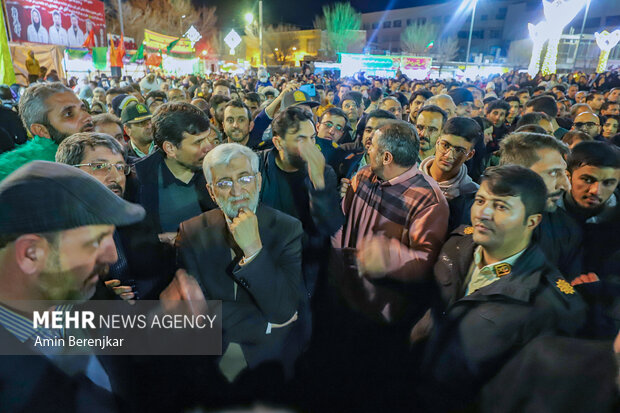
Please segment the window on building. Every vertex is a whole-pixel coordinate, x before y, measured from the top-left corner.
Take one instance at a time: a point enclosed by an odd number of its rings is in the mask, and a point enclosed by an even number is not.
[[[383,26],[384,30],[386,28],[391,28],[391,21],[385,21],[383,22]]]
[[[317,53],[317,42],[314,40],[309,39],[307,40],[306,49],[309,54]]]
[[[488,15],[484,14],[486,15],[481,15],[481,21],[487,21],[488,19]]]
[[[467,39],[469,34],[469,32],[467,31],[459,31],[458,34],[458,38],[463,39]]]
[[[422,25],[426,23],[426,17],[422,17],[417,19],[417,23],[420,25]]]
[[[378,24],[377,22],[373,22],[372,25],[372,29],[376,29],[378,28]]]
[[[432,17],[432,20],[431,20],[433,24],[441,24],[442,22],[442,17],[440,16],[436,16]]]
[[[606,25],[609,26],[615,26],[613,27],[620,25],[620,15],[616,15],[614,16],[607,16],[606,19]]]
[[[505,7],[501,7],[498,11],[496,17],[497,20],[504,20],[506,17],[507,12],[507,8]]]
[[[406,21],[406,25],[409,26],[413,25],[412,24],[412,19],[407,19]]]
[[[489,31],[489,38],[494,39],[496,39],[501,38],[502,34],[502,31],[498,29],[492,29],[490,30]]]
[[[477,30],[472,32],[472,37],[478,39],[484,39],[484,30]]]
[[[601,23],[601,18],[599,17],[594,17],[586,19],[586,22],[585,27],[590,28],[592,28],[593,27],[598,29]]]
[[[393,27],[398,28],[402,27],[402,21],[400,20],[394,20],[393,23]]]

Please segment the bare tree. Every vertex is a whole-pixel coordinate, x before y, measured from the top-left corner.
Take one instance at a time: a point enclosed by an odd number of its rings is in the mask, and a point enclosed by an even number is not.
[[[203,38],[210,39],[216,34],[215,26],[217,19],[215,13],[217,8],[204,6],[195,7],[190,0],[130,0],[121,4],[123,15],[125,34],[129,37],[133,37],[138,45],[143,42],[145,29],[151,29],[170,36],[182,36],[192,24],[200,32]],[[113,0],[106,3],[106,24],[108,33],[121,34],[120,28],[118,3]]]
[[[430,52],[428,47],[431,42],[435,42],[439,35],[439,29],[436,25],[423,23],[425,24],[416,23],[407,27],[401,34],[401,46],[404,51],[416,55],[428,55]]]
[[[266,61],[270,53],[272,62],[274,65],[283,65],[289,62],[292,57],[293,57],[294,47],[298,47],[296,37],[290,34],[290,32],[299,30],[299,28],[295,26],[286,24],[282,24],[278,25],[270,26],[263,30],[263,45],[266,52]],[[258,42],[257,37],[253,41]]]
[[[328,54],[334,55],[338,53],[346,53],[350,44],[356,41],[358,37],[358,32],[361,27],[361,14],[356,11],[349,3],[337,3],[335,4],[323,6],[323,15],[315,17],[314,24],[315,29],[325,30],[327,34],[327,49]]]
[[[447,62],[454,61],[458,54],[459,50],[459,46],[458,39],[454,36],[444,36],[434,43],[432,55],[439,63],[439,74],[441,74],[442,68]]]

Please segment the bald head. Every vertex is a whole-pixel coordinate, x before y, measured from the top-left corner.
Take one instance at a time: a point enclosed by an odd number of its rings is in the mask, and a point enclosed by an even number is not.
[[[597,136],[600,132],[600,122],[599,118],[596,114],[589,112],[583,112],[576,116],[573,126],[572,130],[584,132],[593,138]]]
[[[446,112],[449,118],[453,118],[456,114],[456,106],[451,96],[444,94],[440,95],[434,96],[428,99],[425,103],[427,105],[434,105],[438,106]]]

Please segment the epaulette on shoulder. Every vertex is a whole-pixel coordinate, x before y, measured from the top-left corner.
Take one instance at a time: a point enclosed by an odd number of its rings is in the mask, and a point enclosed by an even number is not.
[[[462,235],[460,236],[467,235],[472,235],[474,231],[474,230],[473,226],[469,225],[462,225],[453,230],[450,235]]]
[[[343,159],[348,160],[349,160],[353,158],[356,154],[352,153],[350,153]]]
[[[331,144],[333,147],[334,148],[336,148],[336,150],[339,146],[336,142],[332,141]]]

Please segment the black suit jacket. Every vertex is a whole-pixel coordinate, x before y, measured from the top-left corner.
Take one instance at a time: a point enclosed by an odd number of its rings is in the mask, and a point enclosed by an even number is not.
[[[306,302],[307,298],[303,291],[301,270],[302,230],[300,221],[270,207],[259,205],[256,213],[263,249],[252,261],[242,267],[238,264],[243,254],[230,234],[223,212],[218,209],[204,213],[181,224],[177,243],[180,265],[199,280],[207,300],[222,300],[223,318],[223,350],[232,342],[241,344],[247,363],[251,368],[266,360],[279,360],[289,370],[305,344],[295,337],[295,322],[284,328],[273,329],[270,334],[266,334],[268,323],[279,324],[287,322]],[[234,284],[237,284],[237,296],[234,295]],[[232,257],[231,249],[235,251],[235,258]]]
[[[134,193],[128,193],[126,199],[135,201],[144,207],[146,211],[146,218],[158,233],[162,232],[159,216],[159,174],[160,168],[164,162],[164,156],[160,150],[156,150],[155,152],[137,162],[134,167],[136,171],[139,183]],[[206,181],[202,172],[197,172],[197,176],[194,180],[194,184],[201,210],[204,212],[218,207],[211,198],[206,188]]]

